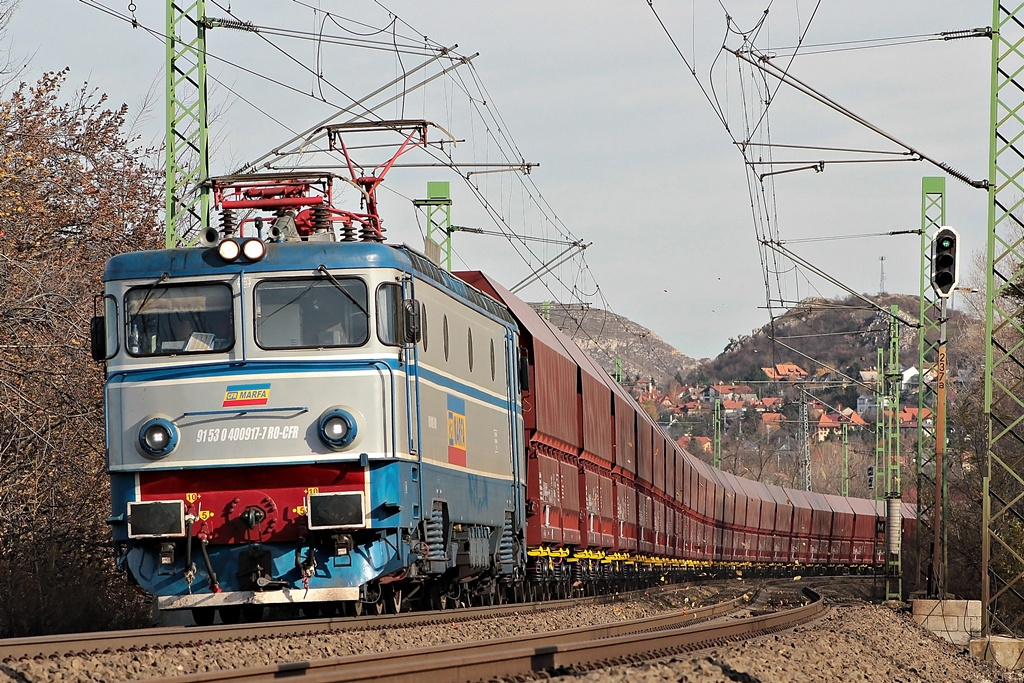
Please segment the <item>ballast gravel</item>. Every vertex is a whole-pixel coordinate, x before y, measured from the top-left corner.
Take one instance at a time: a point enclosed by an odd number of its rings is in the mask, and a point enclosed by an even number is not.
[[[1024,676],[974,660],[963,650],[915,626],[908,613],[844,597],[845,603],[834,605],[823,618],[788,631],[730,646],[643,664],[552,679],[563,682],[609,683],[613,682],[788,683],[847,681],[875,683],[916,682],[1024,683]],[[335,632],[311,637],[285,637],[99,655],[0,663],[0,683],[141,681],[150,678],[376,652],[503,637],[639,618],[693,604],[710,604],[743,592],[735,583],[726,590],[708,586],[688,586],[668,595],[644,597],[627,602],[523,614],[510,618],[447,622],[428,626]]]
[[[304,661],[366,653],[383,652],[552,631],[572,627],[613,623],[646,617],[687,606],[703,606],[741,595],[745,590],[740,584],[731,584],[724,591],[720,586],[700,585],[680,586],[678,591],[607,604],[467,621],[453,621],[413,627],[338,631],[311,636],[286,636],[183,647],[157,648],[139,651],[0,663],[0,683],[65,683],[129,681],[266,665],[292,661]]]
[[[964,647],[954,645],[923,629],[913,622],[908,609],[895,609],[854,599],[859,590],[839,591],[839,600],[823,618],[785,632],[756,638],[739,644],[635,666],[617,667],[578,676],[559,676],[550,680],[562,683],[661,683],[669,681],[680,683],[822,683],[826,682],[889,683],[1024,683],[1024,672],[1006,670],[972,658]],[[825,589],[823,595],[836,592]]]

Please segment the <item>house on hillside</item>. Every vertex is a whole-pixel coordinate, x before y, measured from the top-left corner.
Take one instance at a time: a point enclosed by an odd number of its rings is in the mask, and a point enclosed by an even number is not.
[[[781,410],[783,399],[780,397],[768,397],[756,400],[750,404],[752,408],[759,412],[764,412],[777,411]]]
[[[745,406],[745,402],[741,400],[722,400],[722,409],[724,417],[731,418],[740,417],[742,414]]]
[[[851,424],[858,426],[867,426],[868,422],[861,417],[853,408],[843,408],[841,405],[837,407],[839,413],[849,420]]]
[[[817,436],[819,443],[824,441],[831,435],[841,435],[844,423],[848,428],[866,426],[867,422],[861,418],[858,414],[850,409],[840,412],[824,412],[819,419],[817,425]]]
[[[867,419],[875,420],[878,409],[878,403],[874,394],[862,395],[858,396],[856,412]],[[881,404],[883,409],[889,407],[890,401],[888,396],[882,396]]]
[[[711,402],[715,399],[720,399],[724,401],[753,401],[757,399],[756,393],[747,385],[717,384],[719,385],[711,385],[705,390],[704,395],[707,401]]]
[[[929,408],[903,407],[899,413],[899,423],[901,429],[918,429],[919,421],[923,420],[923,425],[927,427],[931,427],[933,422],[932,417],[932,412]]]
[[[693,413],[698,413],[702,411],[703,405],[697,401],[686,401],[684,402],[678,403],[672,406],[672,412],[677,415],[687,415]]]
[[[785,421],[785,417],[782,413],[774,412],[766,412],[761,414],[761,419],[764,426],[765,430],[769,434],[781,428]]]
[[[780,382],[783,381],[800,381],[807,378],[808,373],[799,366],[792,363],[780,363],[770,367],[765,367],[761,368],[770,381]]]
[[[916,389],[918,387],[920,380],[920,373],[916,366],[910,366],[910,367],[902,371],[901,387],[901,391],[907,391],[912,388]]]

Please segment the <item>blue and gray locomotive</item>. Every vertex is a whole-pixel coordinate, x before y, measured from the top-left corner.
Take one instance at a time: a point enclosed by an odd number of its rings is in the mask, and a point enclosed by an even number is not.
[[[106,362],[107,449],[113,501],[112,524],[118,563],[167,610],[191,608],[198,622],[210,622],[217,607],[226,621],[257,614],[269,603],[301,604],[310,614],[325,606],[397,610],[412,594],[438,605],[469,590],[493,600],[524,566],[524,451],[518,368],[518,327],[505,308],[409,249],[382,244],[378,232],[333,227],[330,215],[315,229],[303,230],[303,211],[318,197],[294,197],[295,183],[260,180],[233,185],[239,205],[261,207],[270,196],[276,215],[249,238],[209,231],[202,246],[122,254],[110,260],[105,271],[104,316],[93,323],[94,356]],[[282,203],[300,210],[280,211]]]

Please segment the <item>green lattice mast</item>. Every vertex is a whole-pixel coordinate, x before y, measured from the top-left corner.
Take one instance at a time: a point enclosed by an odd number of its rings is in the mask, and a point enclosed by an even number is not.
[[[872,471],[874,475],[874,483],[869,488],[869,497],[879,501],[882,497],[878,490],[878,481],[883,479],[883,469],[885,442],[885,435],[884,422],[885,416],[884,409],[886,401],[884,387],[884,378],[885,374],[883,348],[877,348],[875,394],[875,432],[874,467]]]
[[[452,262],[452,235],[450,185],[449,181],[432,181],[427,183],[427,199],[413,201],[414,207],[426,209],[427,229],[425,243],[425,249],[428,256],[446,270],[451,272]]]
[[[841,432],[841,496],[849,496],[849,454],[848,431],[848,423],[843,422]]]
[[[887,516],[886,591],[887,600],[902,600],[901,500],[902,496],[899,432],[900,391],[902,378],[899,361],[899,328],[898,305],[890,305],[889,327],[890,333],[888,361],[885,374],[886,397],[888,406],[885,423],[885,444],[884,448]]]
[[[713,440],[712,444],[713,460],[713,466],[721,470],[722,462],[721,448],[722,434],[722,423],[723,419],[721,398],[716,397],[714,401],[713,426]]]
[[[922,182],[922,202],[920,296],[918,362],[919,376],[916,467],[917,511],[917,572],[915,583],[918,589],[928,581],[932,552],[934,492],[935,438],[934,427],[924,418],[926,410],[934,410],[936,406],[936,385],[934,371],[940,338],[940,306],[931,281],[931,257],[932,241],[939,228],[945,224],[945,177],[923,177]]]
[[[1024,151],[1024,89],[1017,76],[1024,71],[1024,25],[1016,15],[1024,15],[1024,4],[1002,6],[998,0],[994,0],[991,75],[991,108],[986,303],[985,413],[988,419],[988,449],[983,483],[982,596],[985,612],[983,635],[1003,634],[1020,637],[1024,632],[1024,558],[1019,542],[1022,524],[1021,506],[1024,499],[1024,393],[1020,368],[1024,360],[1024,291],[1021,287],[1024,256],[1021,221],[1024,198]]]
[[[168,247],[195,242],[209,223],[210,191],[206,183],[209,177],[206,46],[207,19],[205,13],[205,0],[195,0],[190,4],[167,0],[166,91],[165,228],[165,242]]]

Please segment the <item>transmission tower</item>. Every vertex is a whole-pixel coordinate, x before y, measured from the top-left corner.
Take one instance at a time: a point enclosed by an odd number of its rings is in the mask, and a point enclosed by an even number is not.
[[[880,263],[880,275],[879,294],[883,294],[886,292],[885,279],[885,273],[884,266],[885,256],[883,255],[879,257]]]

